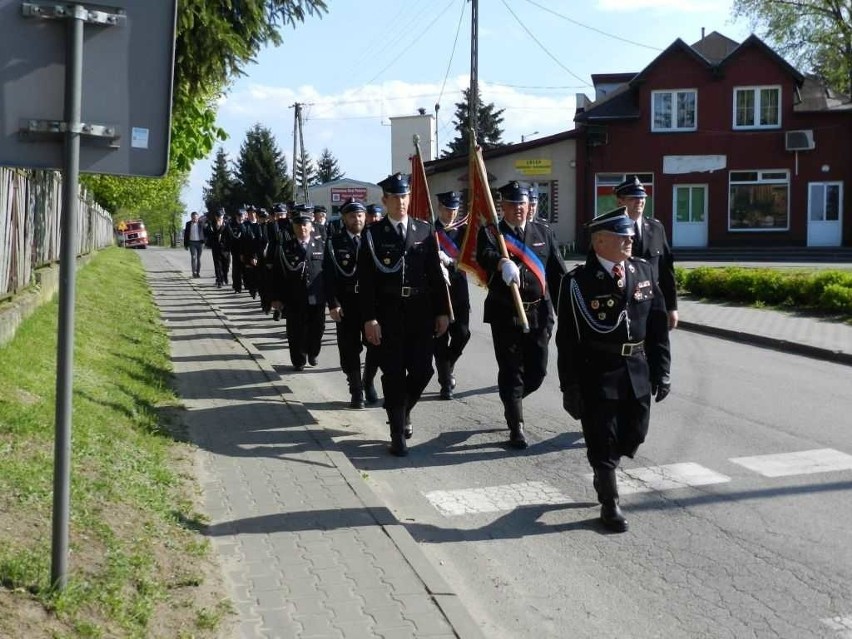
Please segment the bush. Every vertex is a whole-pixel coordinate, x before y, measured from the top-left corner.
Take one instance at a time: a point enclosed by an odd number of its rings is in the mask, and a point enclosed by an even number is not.
[[[732,301],[743,303],[801,308],[836,313],[852,314],[852,272],[832,271],[813,273],[762,268],[724,267],[700,267],[690,271],[676,268],[678,287],[698,297]]]

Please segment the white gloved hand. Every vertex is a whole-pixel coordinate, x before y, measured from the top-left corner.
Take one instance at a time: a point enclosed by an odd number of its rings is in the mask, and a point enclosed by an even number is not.
[[[440,261],[443,266],[448,268],[455,264],[455,260],[448,255],[442,251],[438,251]]]
[[[506,285],[510,285],[513,281],[518,285],[520,285],[520,275],[519,270],[516,264],[510,260],[506,260],[501,267],[502,278]]]

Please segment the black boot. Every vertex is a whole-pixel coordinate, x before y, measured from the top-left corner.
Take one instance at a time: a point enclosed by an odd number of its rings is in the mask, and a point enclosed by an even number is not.
[[[366,403],[371,405],[378,402],[378,396],[375,388],[374,381],[377,369],[371,362],[365,360],[364,368],[364,372],[362,380],[362,384],[365,395]],[[372,358],[364,358],[368,360]]]
[[[403,433],[405,421],[405,410],[402,406],[398,408],[388,409],[388,415],[390,427],[390,434],[391,440],[390,451],[392,455],[401,457],[407,456],[408,450],[406,440]]]
[[[347,379],[350,395],[351,395],[350,408],[357,409],[361,409],[365,408],[365,401],[363,388],[361,383],[360,372],[360,364],[357,368],[353,368],[347,375]]]
[[[505,416],[510,433],[509,444],[512,448],[519,449],[525,449],[529,446],[525,436],[523,418],[523,408],[520,400],[505,406]]]
[[[453,400],[453,389],[454,385],[450,369],[450,363],[445,360],[436,360],[435,365],[440,386],[440,399],[445,400]]]
[[[349,407],[355,409],[364,409],[365,405],[364,396],[362,391],[357,391],[352,393],[350,402]]]
[[[628,523],[618,504],[618,495],[615,469],[596,469],[593,483],[598,495],[598,499],[601,504],[600,520],[603,526],[610,531],[619,533],[628,531]]]

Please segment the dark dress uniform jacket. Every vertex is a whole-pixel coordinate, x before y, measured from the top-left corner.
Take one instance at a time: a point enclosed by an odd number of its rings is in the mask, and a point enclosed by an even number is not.
[[[559,254],[552,230],[546,225],[533,221],[528,221],[525,227],[524,242],[538,257],[545,269],[547,290],[542,290],[537,276],[517,258],[510,254],[509,257],[520,269],[520,297],[526,308],[530,329],[541,328],[552,329],[554,320],[550,291],[558,291],[561,277],[566,271],[564,262]],[[478,232],[476,260],[489,275],[488,292],[484,307],[484,322],[492,324],[517,325],[517,317],[510,287],[506,285],[497,266],[502,256],[492,227],[485,227]],[[501,220],[497,228],[504,234],[513,234],[512,226]]]
[[[358,267],[359,275],[359,297],[361,305],[361,315],[364,322],[378,319],[380,323],[393,313],[401,300],[416,300],[428,317],[430,327],[435,316],[448,313],[445,285],[438,258],[436,241],[429,224],[409,217],[404,245],[388,216],[380,221],[364,229]],[[400,263],[404,255],[404,263]]]
[[[633,254],[637,257],[645,258],[653,268],[665,301],[667,310],[677,310],[676,282],[675,277],[673,254],[667,240],[665,229],[657,219],[642,218],[641,239],[634,237]]]
[[[625,286],[619,289],[615,280],[603,267],[593,252],[586,262],[564,277],[559,291],[558,310],[559,325],[556,337],[560,385],[563,390],[571,385],[579,385],[583,396],[604,399],[621,399],[640,398],[650,395],[652,382],[658,382],[670,373],[669,333],[665,305],[651,265],[642,258],[631,258],[625,262]],[[644,343],[644,351],[622,356],[622,345]]]
[[[286,240],[281,251],[281,260],[272,266],[276,288],[273,298],[282,300],[288,308],[309,305],[325,305],[325,290],[323,272],[324,245],[320,239],[312,235],[307,242],[304,253],[300,242],[294,237]]]
[[[470,308],[470,302],[468,282],[465,272],[458,268],[456,264],[448,268],[450,283],[450,292],[453,308],[456,315]],[[460,249],[467,230],[467,225],[463,225],[447,230],[439,220],[436,224],[436,228],[447,235],[448,238]]]
[[[329,309],[342,307],[344,311],[344,318],[353,313],[360,318],[360,307],[358,303],[356,286],[358,282],[357,269],[357,254],[355,242],[348,232],[344,231],[331,236],[327,241],[323,270],[324,274],[325,296]]]

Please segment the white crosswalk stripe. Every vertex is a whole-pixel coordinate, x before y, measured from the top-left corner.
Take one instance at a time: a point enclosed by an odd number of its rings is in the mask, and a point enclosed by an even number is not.
[[[449,516],[512,510],[521,506],[549,504],[562,504],[571,503],[573,501],[545,482],[527,482],[518,484],[451,490],[440,490],[427,492],[423,495],[442,513]]]
[[[766,477],[776,477],[820,473],[852,469],[852,456],[833,449],[818,449],[812,450],[778,454],[733,458],[729,460]]]
[[[699,464],[691,462],[636,468],[623,468],[618,471],[618,489],[621,496],[632,494],[676,489],[729,482],[730,477],[711,470]],[[591,482],[592,474],[586,475]]]

